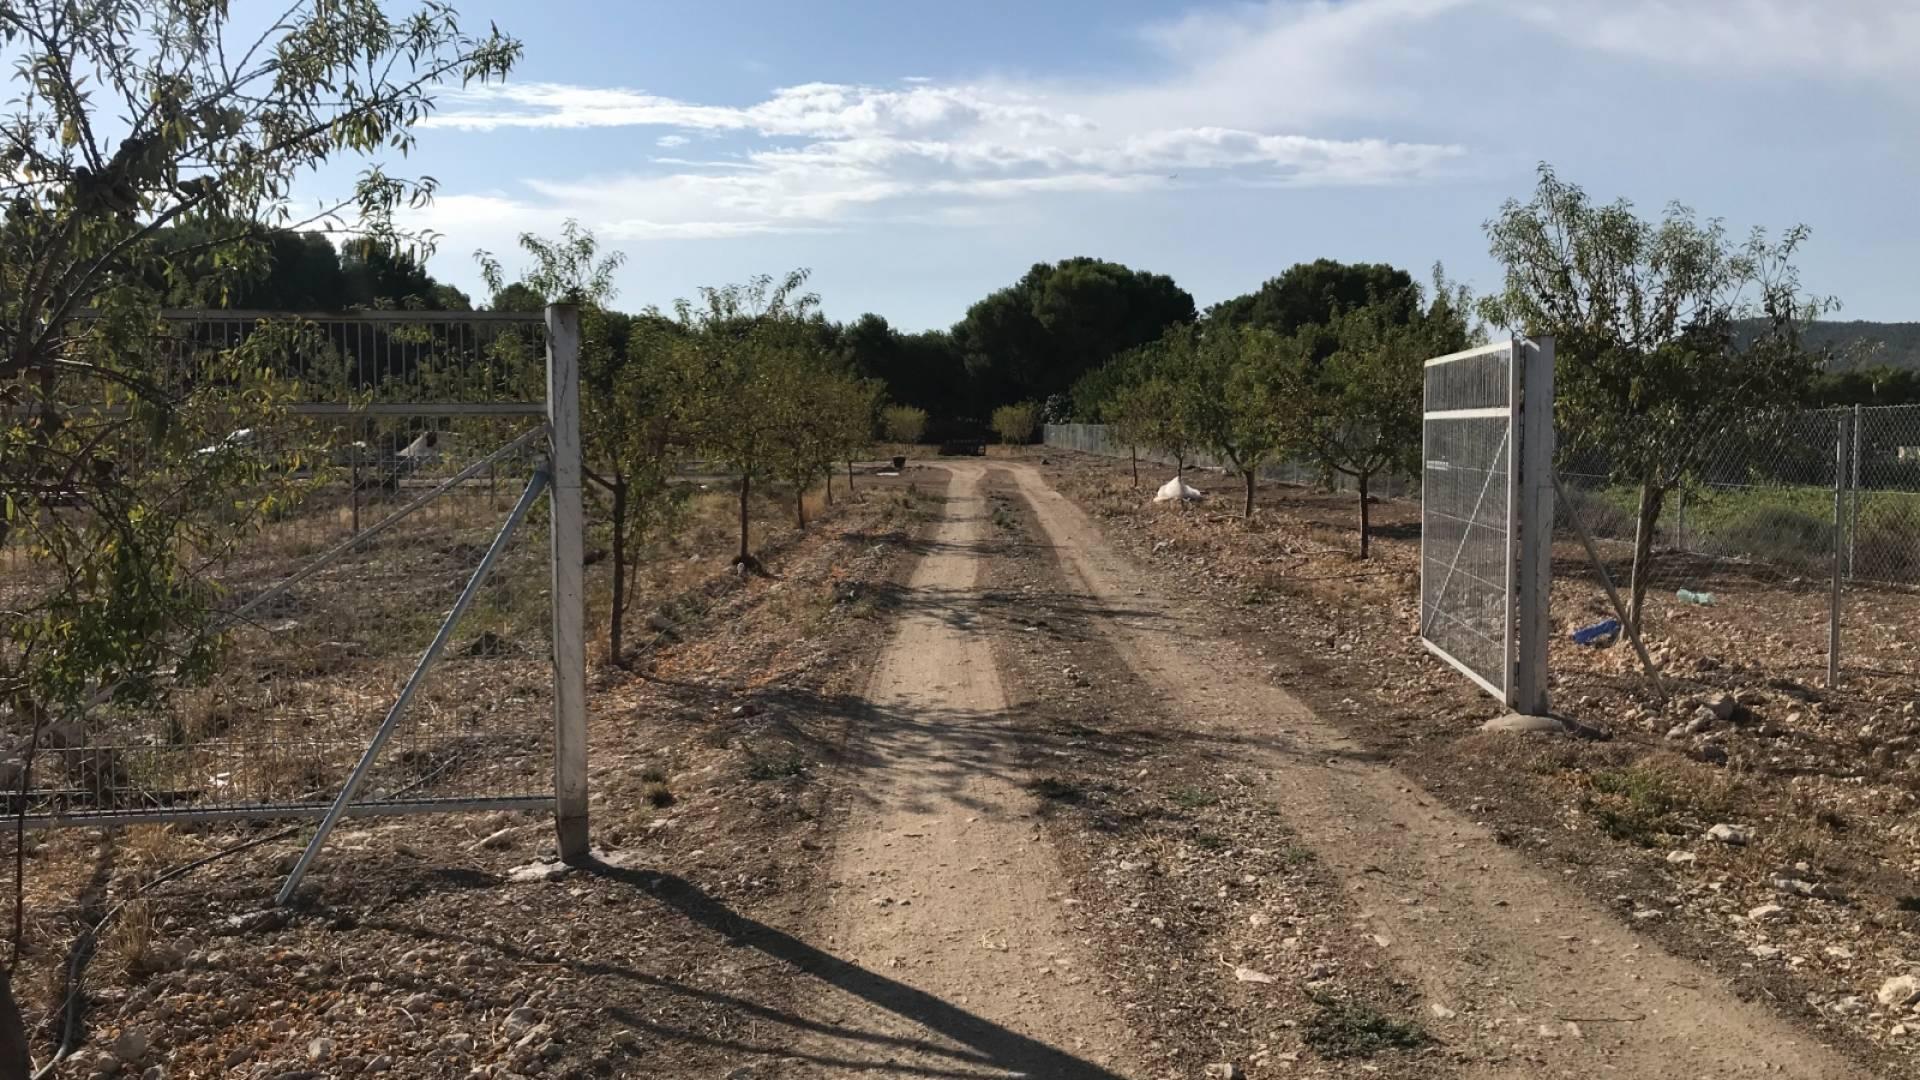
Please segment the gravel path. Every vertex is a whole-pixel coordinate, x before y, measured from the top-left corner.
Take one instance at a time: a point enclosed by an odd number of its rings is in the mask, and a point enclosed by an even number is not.
[[[1761,1005],[1740,1000],[1711,974],[1661,948],[1381,763],[1259,674],[1258,664],[1231,662],[1236,648],[1197,629],[1200,619],[1106,541],[1092,519],[1024,464],[995,465],[1010,472],[1089,606],[1105,605],[1137,613],[1103,620],[1110,640],[1198,732],[1230,733],[1246,740],[1249,769],[1265,778],[1270,796],[1307,845],[1343,878],[1399,966],[1436,1007],[1433,1029],[1452,1045],[1476,1047],[1481,1076],[1848,1077],[1864,1074]],[[954,469],[962,484],[985,470],[962,464]]]
[[[955,469],[944,520],[911,581],[897,627],[873,676],[849,782],[862,796],[837,844],[822,947],[843,963],[813,973],[822,985],[806,1012],[813,1022],[795,1057],[801,1075],[1024,1077],[1094,1080],[1134,1074],[1122,1066],[1127,1037],[1092,987],[1062,909],[1061,871],[1037,824],[1037,799],[1025,789],[1003,726],[1007,704],[985,629],[976,625],[986,517],[982,469]]]

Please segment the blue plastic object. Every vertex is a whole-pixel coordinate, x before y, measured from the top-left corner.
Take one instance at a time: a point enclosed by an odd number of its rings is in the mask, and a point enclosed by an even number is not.
[[[1570,635],[1575,644],[1596,646],[1611,642],[1619,633],[1621,626],[1619,620],[1610,618],[1576,630]]]

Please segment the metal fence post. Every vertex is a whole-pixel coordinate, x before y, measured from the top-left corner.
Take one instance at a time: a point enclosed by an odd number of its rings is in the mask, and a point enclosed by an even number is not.
[[[584,553],[578,357],[580,345],[579,308],[569,304],[554,304],[545,309],[548,338],[548,382],[547,405],[551,460],[552,614],[554,662],[555,812],[560,857],[571,864],[588,855],[588,795],[585,666]]]
[[[1546,716],[1550,706],[1547,681],[1554,498],[1552,466],[1555,431],[1553,423],[1554,383],[1554,343],[1551,336],[1543,336],[1516,350],[1516,361],[1524,364],[1518,445],[1513,460],[1520,477],[1518,513],[1520,552],[1517,596],[1518,623],[1515,709],[1523,715]]]
[[[1856,540],[1859,521],[1861,497],[1862,425],[1863,413],[1862,406],[1855,404],[1852,414],[1852,443],[1849,485],[1847,543],[1847,579],[1852,581],[1856,574]]]
[[[1835,474],[1833,492],[1833,529],[1828,668],[1827,681],[1829,688],[1837,686],[1839,680],[1841,640],[1841,614],[1845,565],[1844,533],[1845,529],[1845,503],[1847,484],[1847,460],[1849,441],[1848,422],[1850,414],[1842,412],[1836,418]]]

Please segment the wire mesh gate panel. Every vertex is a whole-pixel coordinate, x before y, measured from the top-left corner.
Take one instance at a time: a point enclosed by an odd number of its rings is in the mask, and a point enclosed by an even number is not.
[[[1426,647],[1502,701],[1523,712],[1545,714],[1545,610],[1551,534],[1551,343],[1514,340],[1428,360],[1424,372],[1422,538],[1421,543],[1421,638]]]
[[[157,359],[189,367],[194,356],[270,336],[259,352],[298,394],[268,426],[209,433],[203,455],[250,453],[266,461],[259,489],[230,493],[252,522],[206,552],[196,572],[217,588],[223,649],[205,674],[171,673],[165,693],[137,705],[107,695],[84,715],[46,725],[29,785],[17,791],[30,825],[324,815],[517,500],[547,459],[548,330],[542,314],[419,312],[309,317],[223,312],[168,312],[148,344]],[[555,748],[552,549],[544,528],[528,527],[502,546],[495,565],[348,809],[355,814],[553,805]],[[31,559],[0,566],[0,574],[31,582]]]

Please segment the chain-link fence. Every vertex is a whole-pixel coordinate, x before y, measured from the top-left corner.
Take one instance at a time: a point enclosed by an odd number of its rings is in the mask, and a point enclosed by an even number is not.
[[[1150,448],[1129,446],[1118,439],[1110,426],[1102,424],[1044,424],[1043,443],[1047,446],[1105,456],[1124,458],[1137,457],[1141,463],[1173,468],[1176,464],[1173,456]],[[1289,459],[1264,464],[1258,471],[1259,480],[1299,486],[1317,486],[1348,493],[1357,493],[1357,484],[1353,478],[1337,471],[1331,472],[1309,462]],[[1369,481],[1369,494],[1383,498],[1418,498],[1419,488],[1417,480],[1393,474],[1378,474]],[[1203,452],[1193,451],[1185,459],[1185,465],[1191,468],[1229,470],[1229,465]]]
[[[1653,642],[1706,667],[1746,664],[1822,678],[1833,659],[1839,671],[1909,681],[1920,677],[1920,436],[1920,405],[1806,410],[1711,439],[1687,481],[1667,493],[1652,516],[1654,556],[1646,574],[1646,625]],[[1583,587],[1594,575],[1573,528],[1575,513],[1593,536],[1617,586],[1627,591],[1641,506],[1639,487],[1614,474],[1608,461],[1594,454],[1565,453],[1558,464],[1562,497],[1556,500],[1555,576],[1568,587],[1555,589],[1554,623],[1564,632],[1602,621],[1611,613],[1600,589]],[[1102,425],[1048,425],[1046,445],[1118,457],[1130,454]],[[1262,479],[1319,486],[1329,479],[1293,462],[1261,470]],[[1420,498],[1417,477],[1372,485],[1385,498]],[[1142,451],[1142,460],[1166,460]]]

